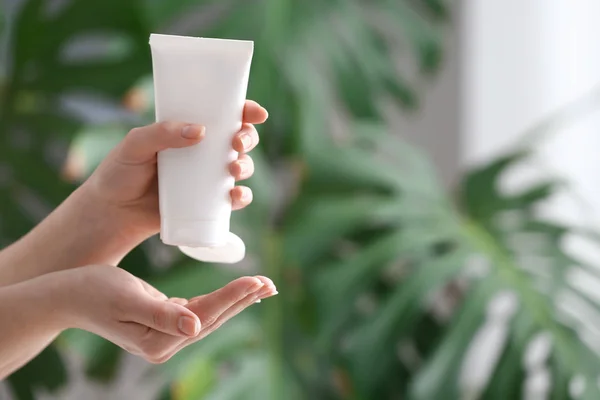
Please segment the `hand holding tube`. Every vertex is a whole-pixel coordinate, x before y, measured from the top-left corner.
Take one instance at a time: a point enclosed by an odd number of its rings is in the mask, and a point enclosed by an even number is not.
[[[142,241],[160,231],[160,220],[158,199],[157,156],[158,152],[165,149],[190,147],[202,142],[205,138],[204,126],[170,121],[133,129],[119,145],[111,152],[81,189],[88,202],[98,203],[109,223],[114,227],[114,234],[121,237],[120,246],[112,251],[113,259],[89,260],[94,262],[109,263],[113,264]],[[264,123],[268,115],[266,110],[253,101],[247,101],[244,110],[242,128],[234,137],[230,145],[232,149],[239,153],[238,158],[229,164],[229,172],[237,182],[251,177],[254,171],[254,166],[251,158],[247,153],[259,143],[259,137],[254,124]],[[244,186],[235,186],[230,193],[232,208],[236,210],[246,207],[252,200],[252,190]]]

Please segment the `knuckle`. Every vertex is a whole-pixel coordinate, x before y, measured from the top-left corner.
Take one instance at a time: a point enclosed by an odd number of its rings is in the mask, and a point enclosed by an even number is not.
[[[174,129],[174,125],[173,123],[168,121],[163,121],[165,122],[161,122],[157,123],[157,131],[159,135],[166,135],[170,134],[173,130]]]
[[[214,315],[208,315],[202,322],[202,326],[207,328],[213,326],[211,325],[215,324],[218,318],[218,316]]]
[[[142,129],[141,127],[135,127],[131,129],[126,136],[129,137],[133,137],[141,135]]]
[[[164,330],[167,326],[167,320],[168,318],[167,313],[164,306],[160,305],[162,306],[158,306],[153,310],[152,314],[152,318],[153,324],[157,329]]]
[[[145,329],[145,333],[141,335],[137,343],[140,351],[145,355],[151,353],[155,347],[155,340],[153,340],[153,330],[147,326]]]
[[[149,360],[157,360],[164,356],[164,350],[155,344],[148,340],[144,340],[140,345],[141,351],[145,359]]]
[[[242,170],[243,172],[243,168],[242,161],[240,160],[235,160],[231,165],[231,169],[232,173],[237,174],[241,174]]]
[[[118,320],[122,320],[126,318],[128,313],[128,308],[129,300],[126,295],[122,292],[117,292],[113,298],[109,306],[111,309],[112,315],[114,315]]]
[[[184,306],[188,304],[188,300],[183,298],[171,297],[173,298],[167,298],[169,302],[181,305],[185,305]]]
[[[143,335],[139,343],[139,346],[142,357],[149,362],[155,364],[159,364],[163,363],[172,357],[171,351],[169,349],[169,345],[160,340],[160,338],[156,336],[156,332],[150,329],[149,328],[147,333]]]
[[[152,314],[152,322],[155,327],[161,330],[165,329],[167,325],[166,320],[166,318],[164,314],[161,310],[155,310]]]

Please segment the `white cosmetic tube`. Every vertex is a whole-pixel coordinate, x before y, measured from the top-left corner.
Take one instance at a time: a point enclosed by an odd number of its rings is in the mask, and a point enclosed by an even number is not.
[[[206,262],[233,263],[243,260],[246,247],[241,239],[229,231],[230,227],[231,205],[230,191],[234,186],[234,180],[227,167],[239,156],[232,148],[232,139],[241,128],[254,42],[244,41],[200,38],[151,34],[150,41],[153,64],[156,122],[177,121],[203,125],[206,129],[205,138],[196,145],[186,148],[164,150],[158,153],[158,176],[161,225],[160,237],[165,244],[178,246],[188,256]]]

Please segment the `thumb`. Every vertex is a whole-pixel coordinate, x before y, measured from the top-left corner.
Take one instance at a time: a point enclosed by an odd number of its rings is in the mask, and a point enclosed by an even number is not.
[[[158,152],[170,148],[179,148],[191,146],[200,142],[204,138],[205,130],[203,126],[190,124],[181,122],[161,122],[146,126],[132,129],[125,137],[120,146],[118,155],[119,161],[128,164],[142,164],[147,162],[153,160]]]
[[[201,328],[201,324],[199,318],[191,311],[180,304],[165,300],[158,299],[148,296],[143,299],[134,307],[136,311],[130,316],[132,321],[146,326],[153,329],[170,335],[177,336],[194,337],[198,335]]]

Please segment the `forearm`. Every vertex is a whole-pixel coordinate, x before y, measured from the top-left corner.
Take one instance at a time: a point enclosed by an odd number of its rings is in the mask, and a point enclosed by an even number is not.
[[[120,216],[114,214],[115,210],[100,203],[91,203],[88,196],[83,195],[80,188],[43,221],[25,236],[12,245],[0,252],[0,286],[21,282],[47,273],[92,264],[101,264],[116,265],[131,248],[135,247],[142,239],[127,234],[127,230],[119,226]]]
[[[59,280],[49,278],[45,276],[25,282],[0,288],[0,380],[13,372],[35,356],[53,341],[60,332],[68,327],[68,316],[64,307]]]

